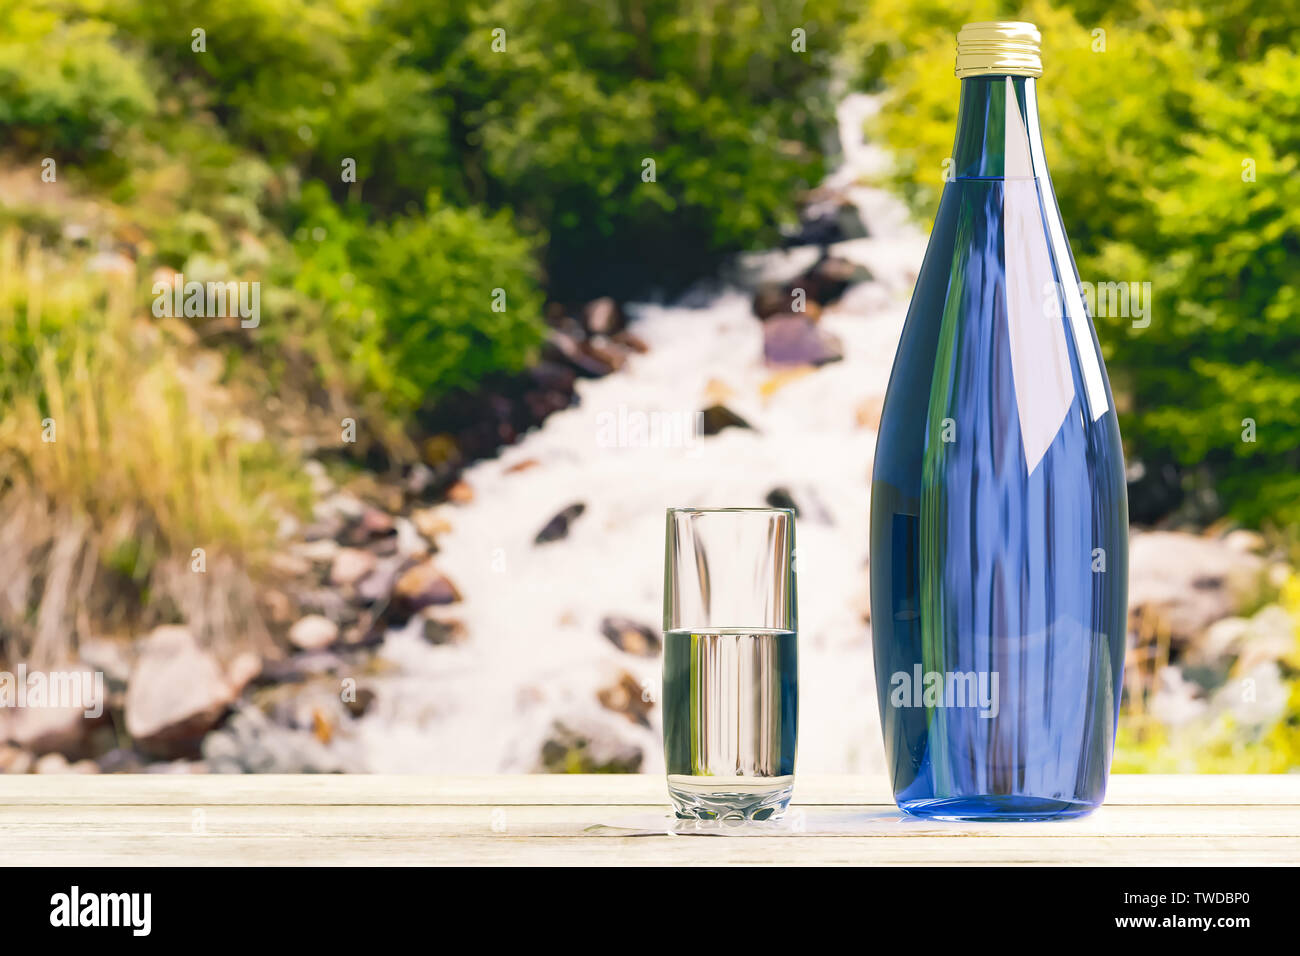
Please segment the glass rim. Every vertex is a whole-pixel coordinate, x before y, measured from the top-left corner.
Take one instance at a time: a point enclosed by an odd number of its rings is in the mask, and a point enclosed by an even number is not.
[[[795,517],[795,511],[791,508],[761,507],[698,508],[694,507],[668,507],[666,513],[697,514],[740,513],[775,514],[782,514]]]

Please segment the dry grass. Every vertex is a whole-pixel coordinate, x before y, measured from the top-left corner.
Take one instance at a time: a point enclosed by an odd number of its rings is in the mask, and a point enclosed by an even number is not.
[[[182,621],[217,649],[267,639],[247,570],[272,542],[278,507],[291,483],[291,467],[260,442],[246,438],[247,424],[216,381],[220,357],[198,355],[179,327],[174,334],[148,317],[132,268],[97,271],[85,262],[64,262],[10,234],[0,240],[0,479],[0,658],[48,661],[71,656],[79,639],[93,633],[127,633],[165,621]],[[203,549],[206,571],[195,571],[194,549]]]

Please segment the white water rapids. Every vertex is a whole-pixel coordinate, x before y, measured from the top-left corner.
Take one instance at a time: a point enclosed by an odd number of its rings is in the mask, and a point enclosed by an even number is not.
[[[633,329],[651,348],[608,377],[578,382],[579,404],[555,415],[496,459],[479,462],[464,474],[475,495],[469,504],[440,506],[451,530],[438,538],[438,563],[464,595],[462,603],[443,609],[467,625],[462,643],[430,646],[415,625],[388,637],[380,653],[393,670],[371,682],[377,701],[355,727],[354,745],[374,772],[467,773],[524,772],[538,769],[539,750],[555,720],[641,748],[646,773],[664,769],[657,704],[647,728],[601,706],[595,694],[627,671],[658,696],[660,661],[621,652],[600,633],[604,615],[624,616],[660,628],[666,507],[756,506],[776,486],[786,486],[802,510],[798,525],[799,688],[800,706],[797,772],[863,772],[884,770],[866,611],[869,485],[875,432],[857,421],[858,406],[882,398],[925,239],[896,200],[882,190],[854,185],[861,177],[879,172],[887,158],[860,135],[874,101],[855,94],[840,104],[843,163],[827,184],[857,205],[870,237],[837,244],[830,251],[869,267],[875,280],[855,285],[820,321],[843,342],[845,359],[770,388],[775,375],[762,362],[762,325],[751,311],[752,289],[733,286],[700,307],[631,306]],[[608,447],[608,420],[657,412],[685,420],[717,400],[718,382],[731,393],[722,402],[753,425],[669,447]],[[816,260],[819,249],[807,247],[743,258],[740,271],[752,279],[789,279]],[[532,539],[552,515],[577,501],[587,505],[565,539],[537,546]],[[510,467],[531,459],[537,465],[511,473]]]

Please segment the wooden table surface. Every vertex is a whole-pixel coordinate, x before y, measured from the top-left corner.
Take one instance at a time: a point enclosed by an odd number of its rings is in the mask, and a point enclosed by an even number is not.
[[[1300,775],[1115,776],[1104,807],[1085,819],[1042,823],[942,824],[904,818],[894,807],[884,778],[809,775],[796,777],[795,800],[785,821],[740,828],[682,826],[669,818],[664,780],[656,776],[196,776],[182,775],[56,776],[0,776],[0,860],[4,865],[517,864],[997,864],[1244,865],[1300,863]]]

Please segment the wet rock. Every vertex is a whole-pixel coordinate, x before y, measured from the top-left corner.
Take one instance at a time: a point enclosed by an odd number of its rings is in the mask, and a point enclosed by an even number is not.
[[[258,602],[265,614],[268,621],[276,625],[287,626],[296,616],[294,603],[285,592],[269,587],[258,594]]]
[[[643,657],[654,658],[659,655],[662,643],[659,632],[646,625],[627,618],[615,616],[606,616],[601,623],[601,633],[621,651]]]
[[[708,436],[716,435],[726,428],[732,427],[746,429],[752,428],[748,421],[724,405],[720,404],[715,404],[703,409],[701,431],[703,435]]]
[[[294,544],[292,549],[295,556],[314,563],[325,564],[331,564],[341,549],[338,543],[332,538],[323,538]]]
[[[468,638],[468,631],[463,621],[452,618],[440,618],[426,615],[422,620],[422,635],[425,640],[432,645],[438,646],[463,643]]]
[[[58,774],[71,772],[71,767],[68,760],[61,753],[53,752],[44,755],[37,759],[32,772],[40,774]]]
[[[461,601],[461,596],[454,583],[435,566],[431,557],[415,565],[403,572],[397,579],[393,592],[394,602],[409,615],[426,607],[455,603]]]
[[[431,490],[436,481],[436,473],[427,465],[422,462],[418,462],[410,468],[406,477],[405,490],[411,496],[417,498],[422,497]]]
[[[289,641],[295,646],[304,650],[319,650],[329,647],[339,638],[339,627],[335,622],[319,614],[310,614],[297,621],[290,629],[288,635]]]
[[[362,543],[373,539],[387,537],[396,534],[395,519],[386,512],[376,508],[367,508],[354,529]]]
[[[770,491],[765,497],[765,502],[769,507],[793,510],[797,518],[820,524],[833,524],[833,518],[813,486],[801,486],[798,499],[788,487],[778,486]]]
[[[120,773],[137,772],[145,768],[145,763],[135,751],[125,748],[114,748],[101,755],[97,761],[101,773]]]
[[[649,352],[649,345],[643,339],[632,332],[625,329],[612,336],[612,341],[621,346],[633,352],[640,354],[644,354]]]
[[[1129,596],[1130,628],[1140,635],[1166,628],[1172,641],[1180,651],[1199,638],[1211,623],[1234,614],[1244,597],[1255,589],[1264,565],[1259,556],[1242,553],[1223,541],[1180,532],[1154,531],[1132,534],[1129,552]]]
[[[824,195],[815,199],[801,210],[799,228],[782,236],[785,246],[828,245],[841,241],[864,238],[869,234],[857,206],[842,195]]]
[[[356,598],[365,605],[379,604],[386,601],[394,590],[398,575],[407,558],[399,554],[379,560],[373,571],[356,586]]]
[[[505,474],[514,474],[526,471],[539,466],[540,462],[534,458],[528,458],[511,465],[505,469]]]
[[[356,621],[347,625],[342,631],[342,642],[350,647],[363,646],[368,646],[380,643],[383,639],[386,619],[383,613],[371,610],[361,613]]]
[[[439,508],[434,507],[412,511],[411,519],[419,533],[432,542],[439,536],[452,531],[452,525]]]
[[[339,550],[332,563],[329,580],[335,586],[341,587],[355,584],[375,569],[378,559],[374,554],[368,551],[355,548],[344,548]]]
[[[604,377],[614,371],[616,366],[609,360],[594,353],[587,344],[566,333],[552,329],[543,352],[550,358],[564,361],[582,376],[592,378]]]
[[[232,690],[220,665],[214,656],[201,648],[186,627],[164,626],[156,629],[145,641],[129,680],[125,704],[126,729],[138,747],[148,754],[167,759],[195,754],[202,737],[221,720],[233,699]]]
[[[246,705],[240,707],[223,728],[208,735],[202,742],[203,757],[213,773],[326,773],[341,772],[347,769],[340,758],[322,743],[313,732],[278,726],[257,707]]]
[[[631,673],[623,671],[613,684],[597,690],[597,699],[603,707],[621,715],[633,723],[645,727],[650,727],[649,714],[653,707],[653,703],[638,680]]]
[[[365,715],[376,700],[376,693],[369,688],[357,688],[355,693],[344,696],[342,702],[352,718],[359,718]]]
[[[78,654],[85,666],[104,675],[106,688],[111,692],[120,691],[125,689],[132,665],[132,649],[129,641],[106,638],[85,638],[78,643]]]
[[[540,751],[540,770],[554,773],[639,772],[644,758],[641,748],[620,738],[612,728],[591,720],[570,719],[554,722]]]
[[[583,321],[587,331],[594,335],[612,335],[625,327],[626,320],[618,304],[613,298],[607,296],[598,298],[586,304],[583,310]]]
[[[457,505],[462,505],[471,503],[474,499],[474,492],[472,486],[463,479],[456,481],[448,490],[447,495],[448,500]]]
[[[843,359],[843,349],[838,337],[820,328],[817,323],[805,316],[787,314],[770,317],[764,324],[764,359],[769,366],[822,365]]]
[[[547,391],[569,395],[573,392],[576,380],[575,371],[558,362],[542,360],[536,363],[529,369],[527,374],[542,388]]]
[[[283,578],[291,578],[304,577],[312,572],[312,562],[305,557],[294,553],[277,552],[271,555],[268,564],[272,575]]]
[[[753,310],[760,319],[765,319],[782,314],[801,314],[813,320],[820,318],[821,306],[817,301],[808,297],[807,291],[795,285],[770,283],[764,283],[757,292],[753,301]]]
[[[92,672],[83,670],[77,673],[91,676],[84,678],[78,677],[77,693],[83,697],[69,706],[29,706],[13,708],[7,726],[0,726],[0,742],[7,741],[37,755],[57,753],[74,760],[87,756],[92,750],[91,742],[93,731],[107,719],[104,712],[106,701],[97,697]]]
[[[778,487],[771,490],[765,497],[766,504],[773,508],[788,509],[794,512],[796,518],[800,516],[800,511],[788,488]]]
[[[263,667],[263,661],[261,655],[251,650],[245,650],[236,654],[226,667],[227,679],[232,691],[232,696],[239,696],[254,681],[261,675]]]
[[[595,336],[582,346],[585,353],[609,367],[611,371],[617,371],[625,366],[627,359],[627,351],[616,345],[608,338],[601,336]]]
[[[805,274],[792,284],[806,290],[808,298],[824,305],[832,303],[839,299],[850,285],[860,282],[870,281],[873,277],[870,271],[862,265],[837,256],[828,256],[822,258]]]
[[[585,512],[587,506],[583,503],[574,503],[565,508],[551,518],[535,537],[535,544],[545,544],[566,538],[569,533],[572,523]]]
[[[259,677],[259,683],[286,684],[301,683],[315,677],[337,673],[349,666],[344,658],[329,650],[298,653],[286,659],[265,662]]]

